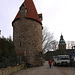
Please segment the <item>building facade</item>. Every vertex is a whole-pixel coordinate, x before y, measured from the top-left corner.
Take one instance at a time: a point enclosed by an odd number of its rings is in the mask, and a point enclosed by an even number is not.
[[[33,0],[25,0],[21,6],[18,13],[15,18],[13,22],[12,21],[13,31],[13,38],[16,54],[19,56],[24,56],[25,55],[27,59],[27,62],[34,66],[38,66],[41,65],[41,60],[42,54],[41,56],[42,50],[42,14],[39,14],[39,16],[36,10],[35,6],[33,2]]]

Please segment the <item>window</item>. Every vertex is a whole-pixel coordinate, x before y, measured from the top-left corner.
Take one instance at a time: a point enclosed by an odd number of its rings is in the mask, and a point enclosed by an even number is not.
[[[25,7],[25,17],[27,13],[27,9]]]
[[[20,47],[21,45],[21,40],[20,42]]]

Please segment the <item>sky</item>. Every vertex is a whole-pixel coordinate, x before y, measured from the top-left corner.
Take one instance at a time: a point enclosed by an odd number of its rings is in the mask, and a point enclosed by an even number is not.
[[[63,36],[65,41],[75,41],[75,34],[74,36],[75,28],[75,0],[33,0],[38,13],[42,13],[43,17],[43,19],[42,23],[43,27],[49,28],[48,29],[48,31],[54,34],[54,38],[58,41],[59,41],[61,33],[62,33]],[[11,36],[13,39],[13,31],[12,22],[14,19],[16,15],[19,10],[19,8],[24,1],[25,0],[0,0],[0,26],[1,34],[0,36],[4,36],[7,37]]]

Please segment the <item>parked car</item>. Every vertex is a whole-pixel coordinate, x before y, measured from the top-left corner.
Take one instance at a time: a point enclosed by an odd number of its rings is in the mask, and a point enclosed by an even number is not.
[[[70,63],[70,59],[69,55],[56,55],[58,56],[53,56],[53,62],[54,60],[53,64],[56,65],[68,65],[69,67]]]

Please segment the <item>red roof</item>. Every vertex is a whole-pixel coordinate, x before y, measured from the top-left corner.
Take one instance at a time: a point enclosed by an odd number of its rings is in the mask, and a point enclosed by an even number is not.
[[[20,9],[16,16],[14,20],[18,18],[20,18]]]
[[[38,15],[37,11],[33,2],[33,0],[25,0],[24,3],[24,4],[27,9],[27,11],[26,16],[23,17],[34,19],[40,22],[41,24],[41,21]],[[18,13],[15,18],[15,19],[20,18],[20,9]]]

